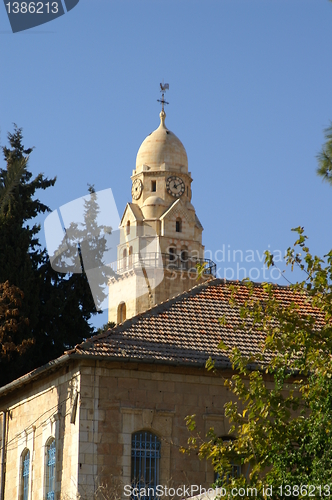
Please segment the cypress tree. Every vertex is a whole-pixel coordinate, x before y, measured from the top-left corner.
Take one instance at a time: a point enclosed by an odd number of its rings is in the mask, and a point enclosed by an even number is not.
[[[93,334],[94,329],[89,323],[91,316],[97,313],[84,267],[81,273],[72,273],[69,266],[66,273],[59,273],[52,268],[47,252],[40,244],[38,236],[40,225],[34,222],[35,217],[51,210],[34,196],[39,189],[45,190],[55,184],[56,179],[46,179],[42,173],[34,178],[28,167],[28,160],[33,148],[25,149],[22,143],[22,130],[15,125],[14,132],[8,134],[10,148],[2,147],[7,167],[0,170],[0,349],[0,386],[17,377],[61,355],[65,351]],[[84,251],[88,255],[91,247],[96,268],[101,263],[106,241],[101,235],[96,224],[98,206],[95,198],[91,197],[90,202],[86,202],[85,211],[85,227],[78,229],[79,237],[69,250],[74,257],[74,250],[80,254],[80,244],[85,246]],[[103,278],[99,278],[99,284],[107,283],[105,272]],[[102,290],[97,294],[100,301],[104,298]],[[91,188],[90,195],[95,191]]]

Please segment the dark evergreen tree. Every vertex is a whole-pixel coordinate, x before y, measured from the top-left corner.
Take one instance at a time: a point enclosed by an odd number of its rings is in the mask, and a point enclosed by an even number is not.
[[[332,184],[332,122],[329,127],[324,131],[325,135],[326,141],[317,157],[318,161],[318,165],[317,172],[324,180]]]
[[[7,169],[0,169],[0,283],[7,285],[0,287],[0,302],[3,313],[0,317],[0,333],[2,328],[3,336],[0,341],[0,386],[17,377],[59,356],[65,351],[93,334],[94,329],[88,322],[96,310],[83,264],[80,273],[72,273],[69,267],[66,274],[55,271],[52,267],[46,250],[41,247],[38,238],[40,226],[34,222],[35,216],[51,210],[35,197],[35,191],[55,185],[55,179],[47,179],[41,173],[34,179],[27,167],[27,161],[32,149],[24,149],[22,142],[22,130],[15,126],[14,132],[8,134],[10,148],[2,147],[7,165]],[[74,246],[81,264],[82,250],[79,245],[84,245],[83,251],[88,255],[90,250],[86,245],[91,244],[91,251],[101,256],[95,267],[101,262],[102,252],[98,252],[98,229],[95,225],[97,207],[96,200],[91,199],[92,207],[86,206],[85,219],[88,228],[85,232],[85,239],[77,240]],[[13,313],[6,313],[5,304],[18,318],[9,333],[8,318],[13,318]],[[100,238],[99,244],[104,248],[106,243]],[[87,237],[94,226],[93,238]],[[103,295],[101,290],[99,297],[102,301]],[[70,251],[74,256],[73,245]],[[22,171],[19,171],[18,162]]]

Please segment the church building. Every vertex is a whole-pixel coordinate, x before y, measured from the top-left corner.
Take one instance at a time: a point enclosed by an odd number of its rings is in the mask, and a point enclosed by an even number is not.
[[[229,438],[229,422],[224,416],[224,405],[232,396],[223,382],[234,373],[226,354],[218,348],[221,341],[232,347],[237,346],[244,355],[261,351],[262,334],[251,329],[236,330],[242,320],[240,306],[248,297],[248,287],[238,282],[232,283],[237,290],[238,301],[232,304],[229,283],[215,278],[215,264],[205,260],[201,225],[192,204],[192,179],[185,149],[179,139],[166,127],[163,96],[159,127],[144,140],[138,152],[132,176],[132,200],[125,209],[121,222],[122,231],[117,253],[117,270],[109,285],[110,293],[109,320],[118,323],[115,327],[80,344],[49,363],[0,388],[0,500],[114,500],[137,499],[133,492],[134,487],[150,487],[150,492],[139,500],[156,500],[160,497],[157,488],[182,488],[182,494],[174,498],[185,498],[200,491],[195,487],[210,488],[216,478],[212,463],[181,452],[189,437],[185,422],[186,416],[196,414],[197,429],[203,437],[213,427],[217,436]],[[295,298],[289,288],[276,286],[277,295],[287,304]],[[216,373],[204,369],[209,356],[215,360]],[[206,265],[201,280],[197,282],[197,263]],[[259,284],[254,288],[258,299],[264,295],[264,289]],[[307,310],[305,296],[298,297],[300,309]],[[267,378],[267,387],[273,387],[274,381]]]

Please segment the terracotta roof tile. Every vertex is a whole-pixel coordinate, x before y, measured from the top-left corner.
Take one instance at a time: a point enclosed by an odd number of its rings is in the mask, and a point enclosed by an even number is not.
[[[189,291],[181,294],[130,319],[103,334],[96,336],[77,346],[72,352],[85,356],[103,356],[120,360],[156,362],[176,364],[184,364],[203,365],[210,356],[220,365],[229,365],[227,356],[217,347],[221,340],[229,346],[238,346],[245,355],[259,352],[261,343],[263,338],[260,332],[241,331],[237,332],[233,329],[233,325],[239,325],[241,321],[240,314],[240,307],[248,297],[248,288],[240,282],[228,282],[216,279],[195,287]],[[282,287],[275,285],[274,290],[275,295],[284,305],[294,302],[298,305],[301,312],[313,311],[305,295],[294,291],[288,287]],[[237,297],[236,306],[232,306],[228,303],[231,296],[230,284],[237,286]],[[265,293],[262,286],[257,284],[254,289],[255,298],[263,298]],[[228,323],[222,326],[218,319],[224,315]],[[323,317],[317,313],[318,323],[323,322]]]

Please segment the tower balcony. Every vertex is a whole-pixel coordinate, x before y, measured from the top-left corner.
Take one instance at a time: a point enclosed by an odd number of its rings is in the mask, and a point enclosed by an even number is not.
[[[182,253],[181,255],[173,254],[166,254],[154,252],[146,253],[140,253],[142,254],[137,253],[129,255],[114,262],[111,265],[112,270],[118,274],[121,274],[132,270],[144,268],[162,268],[171,271],[185,271],[193,273],[198,273],[198,266],[205,264],[203,275],[211,275],[212,277],[216,277],[216,265],[211,259],[202,259],[190,256]]]

